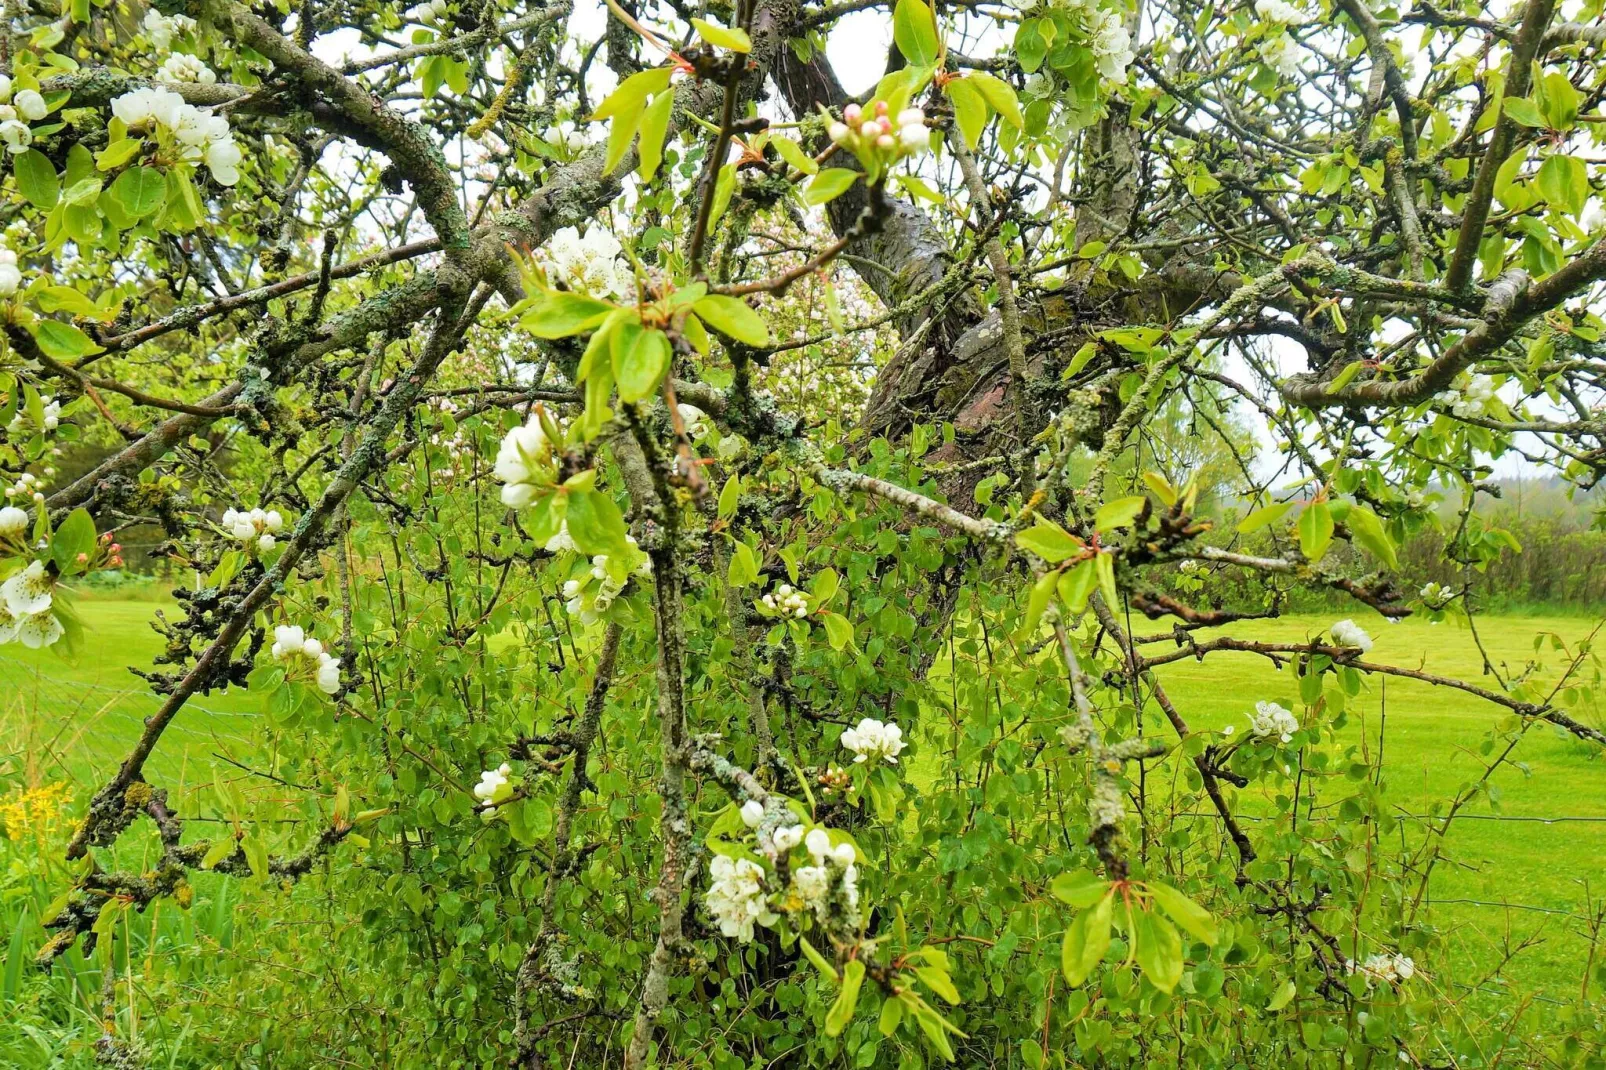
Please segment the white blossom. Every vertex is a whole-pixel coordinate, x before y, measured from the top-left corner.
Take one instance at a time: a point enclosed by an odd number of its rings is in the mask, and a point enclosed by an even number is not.
[[[1415,972],[1414,960],[1408,956],[1391,953],[1379,953],[1368,956],[1359,966],[1352,960],[1346,960],[1345,965],[1349,972],[1363,974],[1369,981],[1395,984],[1411,979]]]
[[[48,107],[43,97],[36,89],[24,89],[16,93],[12,101],[13,107],[21,114],[23,118],[31,122],[43,119],[48,113]]]
[[[0,509],[0,538],[16,537],[25,534],[29,525],[28,515],[23,509],[13,506],[6,506]]]
[[[1300,56],[1298,43],[1288,34],[1280,32],[1269,37],[1261,42],[1259,49],[1262,61],[1286,77],[1293,77],[1299,73]]]
[[[1293,734],[1300,730],[1299,720],[1289,710],[1274,702],[1261,701],[1256,703],[1256,713],[1250,717],[1250,732],[1257,739],[1276,737],[1285,743],[1291,742]]]
[[[575,227],[562,228],[554,235],[541,254],[556,279],[572,289],[596,296],[634,299],[636,294],[634,275],[628,265],[619,259],[624,249],[613,234],[599,224],[593,224],[582,238]]]
[[[712,882],[704,898],[705,906],[723,935],[749,943],[753,938],[755,924],[767,926],[774,924],[779,918],[769,907],[764,887],[764,869],[749,859],[733,859],[724,855],[716,855],[710,864],[709,870]]]
[[[170,47],[174,36],[191,32],[197,25],[194,19],[181,14],[166,16],[162,14],[153,7],[147,10],[142,23],[143,29],[156,49],[165,50]]]
[[[226,187],[238,182],[238,165],[243,157],[238,147],[232,140],[227,119],[189,104],[177,93],[169,89],[145,87],[122,94],[111,101],[112,112],[133,132],[166,128],[187,150],[185,158],[204,162],[215,180]],[[1,137],[4,124],[0,124]]]
[[[183,53],[172,53],[165,59],[158,71],[158,78],[164,82],[181,83],[214,84],[217,80],[216,74],[199,58]]]
[[[863,718],[855,728],[846,729],[841,735],[840,740],[843,746],[855,754],[855,763],[863,763],[881,759],[897,765],[897,756],[905,747],[901,728],[895,723]]]
[[[272,548],[276,543],[275,534],[282,530],[285,521],[277,510],[263,510],[259,508],[240,510],[229,508],[221,517],[221,527],[229,536],[243,545],[246,549],[264,551]]]
[[[1454,596],[1453,589],[1435,581],[1427,584],[1420,589],[1419,594],[1420,599],[1425,603],[1436,608],[1451,600]]]
[[[1135,58],[1129,35],[1120,12],[1112,10],[1099,11],[1094,17],[1091,46],[1099,74],[1116,84],[1126,84],[1127,70]]]
[[[740,815],[744,823],[750,828],[757,828],[762,821],[764,814],[764,807],[762,803],[756,800],[749,800],[740,807]]]
[[[554,554],[579,551],[579,547],[574,541],[569,531],[566,520],[561,522],[559,528],[555,534],[549,538],[544,547],[546,552]]]
[[[495,477],[506,485],[501,490],[502,503],[514,508],[523,508],[533,502],[540,487],[551,484],[554,474],[552,463],[552,449],[538,416],[532,415],[526,423],[509,431],[499,447],[493,470]]]
[[[479,782],[472,790],[484,809],[490,810],[510,798],[514,789],[508,778],[512,768],[506,763],[502,763],[496,770],[483,770]]]
[[[7,119],[0,123],[0,141],[4,142],[8,151],[13,154],[20,154],[28,149],[32,141],[32,130],[24,123],[15,119]]]
[[[765,594],[760,601],[768,609],[784,616],[802,619],[808,615],[808,603],[806,593],[796,590],[788,584],[781,584],[773,592]]]
[[[0,296],[10,296],[16,293],[21,286],[22,278],[20,270],[17,264],[17,255],[13,250],[0,248]]]
[[[1297,25],[1305,22],[1305,16],[1299,9],[1284,0],[1255,0],[1254,6],[1256,13],[1269,22],[1285,25]]]
[[[772,841],[779,852],[789,852],[801,843],[804,835],[803,826],[799,824],[778,828],[772,836]]]
[[[1367,632],[1350,619],[1344,619],[1333,624],[1328,631],[1334,645],[1351,648],[1358,648],[1363,655],[1372,649],[1373,641]]]
[[[34,616],[50,610],[53,600],[54,578],[46,572],[43,562],[35,560],[0,585],[0,597],[11,614],[18,617]]]

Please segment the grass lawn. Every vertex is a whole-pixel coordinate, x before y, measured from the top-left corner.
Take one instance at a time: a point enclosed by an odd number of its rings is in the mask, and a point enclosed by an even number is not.
[[[1456,960],[1469,967],[1462,984],[1481,980],[1479,968],[1500,961],[1503,944],[1537,934],[1542,942],[1519,957],[1507,972],[1549,1000],[1576,998],[1587,947],[1580,937],[1586,892],[1598,898],[1606,887],[1606,754],[1543,725],[1531,731],[1493,780],[1501,805],[1498,815],[1484,799],[1473,802],[1450,832],[1445,858],[1435,871],[1428,919],[1448,932]],[[75,662],[10,645],[0,649],[0,762],[29,771],[29,782],[68,779],[80,805],[126,752],[159,701],[126,666],[149,667],[164,643],[148,624],[167,601],[110,599],[86,604],[87,647]],[[1350,737],[1378,746],[1380,725],[1390,795],[1404,810],[1419,814],[1435,802],[1445,802],[1484,770],[1479,745],[1502,711],[1477,697],[1405,680],[1370,678],[1360,698],[1351,703]],[[1245,728],[1255,701],[1268,698],[1297,709],[1295,681],[1252,654],[1217,653],[1202,663],[1184,660],[1159,672],[1181,712],[1196,729]],[[154,780],[181,789],[207,783],[220,754],[248,762],[257,755],[253,732],[260,707],[251,696],[238,692],[197,696],[166,733],[150,765]],[[1355,617],[1377,640],[1370,658],[1498,686],[1481,676],[1482,659],[1464,626],[1413,621],[1391,626],[1376,615]],[[1525,671],[1531,659],[1541,659],[1537,679],[1556,680],[1567,659],[1547,646],[1535,654],[1534,635],[1554,631],[1571,644],[1588,634],[1593,621],[1574,617],[1517,616],[1483,620],[1478,628],[1490,657],[1505,678]],[[1272,640],[1300,641],[1331,624],[1328,617],[1293,617],[1273,622],[1250,622],[1227,630]],[[1236,804],[1249,819],[1270,807],[1268,801],[1247,791]],[[1600,709],[1580,706],[1574,712],[1587,723],[1602,724]],[[1156,768],[1150,777],[1169,778],[1174,756]]]
[[[1586,898],[1606,896],[1606,753],[1543,724],[1532,729],[1492,780],[1499,810],[1480,798],[1469,804],[1450,831],[1444,856],[1433,874],[1429,919],[1447,932],[1457,957],[1471,966],[1497,963],[1506,942],[1538,933],[1542,942],[1519,957],[1510,974],[1555,998],[1576,997],[1588,948],[1581,938]],[[1354,717],[1344,736],[1382,745],[1390,797],[1404,809],[1421,815],[1434,803],[1448,803],[1464,785],[1482,775],[1487,761],[1478,746],[1505,711],[1475,696],[1400,678],[1372,678],[1350,709]],[[1297,710],[1297,689],[1291,674],[1270,677],[1268,661],[1249,653],[1224,652],[1163,667],[1158,673],[1191,727],[1219,729],[1233,723],[1241,733],[1256,700],[1271,699]],[[1499,690],[1493,679],[1482,675],[1482,657],[1465,625],[1411,620],[1391,625],[1375,614],[1354,617],[1377,641],[1367,659],[1447,675]],[[1477,633],[1502,679],[1519,676],[1536,660],[1534,678],[1548,685],[1560,677],[1570,659],[1546,643],[1536,653],[1533,638],[1540,633],[1558,633],[1573,651],[1595,624],[1586,618],[1514,616],[1479,620]],[[1293,617],[1273,622],[1244,622],[1220,631],[1271,641],[1302,641],[1333,623],[1329,617]],[[1573,714],[1587,724],[1602,725],[1601,707],[1580,702]],[[1586,664],[1578,676],[1587,683],[1594,669]],[[1257,801],[1246,797],[1241,804],[1252,815]],[[1342,780],[1329,791],[1335,797],[1344,793]]]

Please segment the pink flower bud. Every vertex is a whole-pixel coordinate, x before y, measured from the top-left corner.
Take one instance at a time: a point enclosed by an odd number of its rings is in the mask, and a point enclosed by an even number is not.
[[[898,141],[889,134],[882,134],[877,139],[876,143],[878,147],[885,150],[894,148]]]
[[[843,120],[850,125],[856,125],[859,123],[862,113],[860,106],[856,104],[848,104],[843,111]]]
[[[77,556],[78,563],[82,564],[87,562],[88,558],[87,553],[80,552]]]
[[[890,113],[887,101],[878,101],[876,104],[875,113],[878,118],[884,118]]]

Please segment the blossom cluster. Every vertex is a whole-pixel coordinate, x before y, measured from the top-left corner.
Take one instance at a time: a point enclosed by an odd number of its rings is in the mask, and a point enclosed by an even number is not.
[[[765,608],[785,616],[801,619],[808,615],[808,603],[806,594],[796,590],[788,584],[781,584],[774,591],[763,595],[760,601]]]
[[[514,789],[510,779],[511,767],[506,763],[502,763],[496,770],[482,770],[480,781],[472,790],[483,811],[492,811],[512,796]]]
[[[165,58],[158,70],[158,80],[175,83],[216,84],[217,76],[200,58],[184,53],[174,53]]]
[[[1419,596],[1424,603],[1431,607],[1440,608],[1454,598],[1455,593],[1452,588],[1434,581],[1427,584],[1420,589]]]
[[[1346,969],[1352,974],[1361,973],[1370,981],[1395,984],[1408,980],[1414,976],[1415,966],[1413,959],[1408,956],[1391,953],[1379,953],[1368,956],[1360,965],[1351,960],[1346,960]]]
[[[926,150],[931,142],[924,111],[918,107],[909,107],[900,111],[894,119],[889,113],[889,106],[884,100],[876,103],[873,115],[866,115],[858,104],[849,104],[844,108],[841,121],[831,123],[828,129],[829,137],[835,144],[856,152],[872,148],[894,160]]]
[[[570,289],[598,297],[635,300],[636,288],[634,273],[628,263],[620,259],[624,248],[613,234],[600,225],[593,224],[582,237],[575,227],[565,227],[556,232],[537,258],[546,266],[552,281],[563,284]]]
[[[897,756],[906,746],[901,729],[897,724],[864,717],[855,727],[845,730],[840,737],[841,745],[855,754],[855,764],[882,760],[895,765],[898,761]]]
[[[37,649],[55,644],[64,634],[64,626],[53,611],[55,576],[47,570],[43,562],[35,560],[0,584],[0,644],[16,641],[31,649]]]
[[[27,150],[32,143],[33,133],[28,123],[43,119],[48,113],[49,109],[42,95],[34,88],[15,90],[11,78],[4,74],[0,74],[0,141],[4,143],[11,154],[19,154]]]
[[[331,696],[340,690],[340,659],[329,655],[318,640],[307,635],[301,626],[285,625],[275,628],[275,641],[271,649],[272,656],[293,669],[300,669],[311,676],[319,689]]]
[[[1486,378],[1474,377],[1461,389],[1442,391],[1434,395],[1434,400],[1441,405],[1449,407],[1454,415],[1461,418],[1473,418],[1483,415],[1489,402],[1494,399],[1494,388]]]
[[[538,414],[533,414],[525,424],[508,431],[500,445],[493,468],[493,475],[503,483],[501,498],[504,504],[516,509],[530,505],[541,489],[551,486],[555,476],[554,449]]]
[[[1257,739],[1276,737],[1283,743],[1291,742],[1294,733],[1301,729],[1298,720],[1289,710],[1274,702],[1262,701],[1256,703],[1256,712],[1250,718],[1250,734]]]
[[[249,550],[264,551],[272,549],[276,543],[276,537],[285,524],[282,515],[276,510],[263,510],[259,508],[241,510],[227,509],[221,519],[222,527],[228,535]]]
[[[723,935],[747,942],[753,939],[755,925],[774,926],[784,914],[812,913],[817,921],[849,928],[858,927],[860,895],[856,848],[848,841],[832,845],[831,836],[823,827],[814,827],[805,836],[801,823],[778,827],[770,838],[775,859],[785,858],[801,844],[807,853],[809,864],[790,869],[790,882],[783,893],[772,897],[768,870],[752,859],[717,855],[710,865],[711,883],[703,902]],[[762,821],[763,805],[750,801],[742,807],[743,821],[754,828]]]
[[[166,50],[170,47],[175,36],[190,33],[196,29],[197,24],[194,19],[181,14],[164,15],[153,7],[147,10],[143,20],[142,26],[152,45],[159,50]]]
[[[1101,76],[1117,84],[1124,84],[1127,79],[1127,71],[1135,58],[1129,33],[1126,29],[1123,10],[1119,8],[1100,8],[1096,0],[1012,0],[1015,6],[1024,12],[1033,10],[1041,3],[1064,11],[1079,23],[1094,56],[1095,64]]]
[[[1329,630],[1329,635],[1333,643],[1338,646],[1357,649],[1364,654],[1372,649],[1373,641],[1368,633],[1350,619],[1344,619],[1333,624]]]
[[[243,156],[232,137],[227,119],[187,103],[180,94],[168,89],[144,87],[122,94],[111,101],[112,112],[130,131],[165,130],[174,138],[184,159],[190,162],[204,162],[216,182],[231,187],[239,181],[238,166]]]

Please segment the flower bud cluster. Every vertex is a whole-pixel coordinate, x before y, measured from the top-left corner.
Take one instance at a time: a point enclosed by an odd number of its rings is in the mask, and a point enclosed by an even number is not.
[[[284,527],[284,519],[277,510],[263,510],[259,508],[240,510],[229,508],[222,516],[221,525],[229,537],[241,543],[246,549],[254,551],[266,551],[275,547],[277,535]]]
[[[765,609],[783,616],[801,619],[808,615],[808,598],[804,592],[798,591],[788,584],[781,584],[773,592],[765,594],[760,600]]]
[[[59,424],[61,406],[59,400],[52,397],[42,399],[42,422],[40,426],[34,427],[34,422],[27,412],[25,407],[20,406],[6,427],[7,434],[14,437],[24,435],[29,429],[46,433],[56,430]]]
[[[277,626],[271,653],[276,660],[286,663],[288,671],[313,679],[317,687],[326,694],[333,695],[340,690],[340,659],[332,657],[325,651],[321,642],[306,635],[302,627],[293,625]]]
[[[917,107],[904,108],[893,118],[886,101],[880,101],[868,116],[858,104],[849,104],[843,109],[842,120],[829,124],[828,135],[834,143],[858,154],[874,153],[889,165],[904,157],[922,152],[929,147],[931,136],[923,110]]]
[[[42,502],[46,499],[42,490],[43,484],[38,477],[31,473],[24,472],[20,475],[15,483],[5,489],[4,494],[7,499],[14,499],[31,500],[37,502]],[[8,426],[8,433],[17,433]]]

